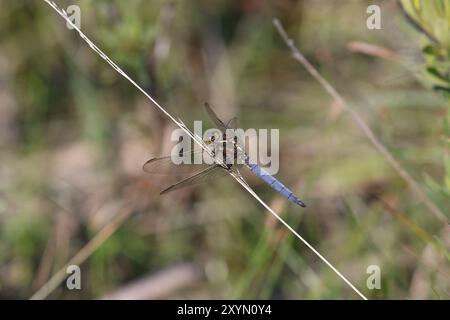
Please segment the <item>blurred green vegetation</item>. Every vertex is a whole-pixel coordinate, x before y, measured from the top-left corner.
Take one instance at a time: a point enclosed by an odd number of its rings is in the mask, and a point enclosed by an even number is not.
[[[423,39],[422,50],[425,61],[424,60],[423,72],[426,78],[434,90],[442,93],[447,100],[450,101],[450,1],[406,1],[402,0],[402,4],[404,12],[411,23],[424,35]],[[447,115],[443,120],[443,143],[445,150],[444,176],[443,183],[438,182],[427,176],[426,178],[429,186],[435,194],[440,194],[444,197],[450,197],[450,117],[450,111],[447,107]]]
[[[382,8],[382,30],[366,29],[367,7],[372,1],[327,0],[277,1],[242,0],[228,1],[101,1],[85,0],[77,2],[81,9],[81,29],[122,68],[173,114],[190,126],[194,120],[205,119],[201,104],[208,100],[223,119],[238,116],[243,128],[280,128],[280,171],[277,177],[293,189],[309,205],[306,211],[290,204],[249,173],[244,174],[255,191],[371,299],[448,299],[450,294],[449,229],[426,209],[342,110],[292,57],[272,25],[272,17],[278,17],[304,54],[361,114],[385,145],[446,215],[450,209],[449,104],[449,1],[401,1],[410,21],[396,1],[377,2]],[[100,298],[146,276],[157,278],[161,271],[186,262],[202,275],[183,287],[164,293],[163,298],[358,299],[357,295],[321,261],[272,217],[232,179],[224,178],[213,183],[160,196],[158,192],[166,186],[164,179],[143,174],[141,166],[150,157],[169,152],[172,124],[137,91],[104,62],[42,1],[3,1],[0,22],[0,298],[28,298],[105,227],[111,226],[121,211],[127,217],[82,264],[82,291],[69,291],[62,282],[51,294],[51,298]],[[376,45],[395,54],[396,60],[351,50],[354,42]],[[367,266],[380,265],[382,290],[366,289]],[[57,1],[63,9],[73,2]]]

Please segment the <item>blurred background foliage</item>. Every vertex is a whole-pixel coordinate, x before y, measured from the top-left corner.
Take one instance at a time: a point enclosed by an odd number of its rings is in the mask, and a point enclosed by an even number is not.
[[[422,50],[424,58],[423,73],[428,82],[435,91],[442,92],[447,101],[450,101],[450,16],[450,1],[409,1],[401,0],[402,7],[407,18],[424,36],[422,40]],[[445,149],[444,180],[442,184],[435,181],[428,176],[428,185],[432,187],[434,192],[441,193],[450,198],[450,155],[449,151],[450,141],[450,111],[447,107],[447,115],[443,121],[443,144]]]
[[[82,1],[57,1],[61,8],[75,3],[81,7],[81,29],[122,68],[173,114],[190,126],[194,120],[205,119],[201,104],[208,100],[224,120],[238,115],[242,128],[280,128],[280,173],[276,175],[308,203],[306,211],[291,205],[250,174],[244,174],[252,188],[370,298],[429,299],[448,299],[450,294],[449,226],[436,219],[415,196],[341,109],[290,55],[271,23],[278,16],[305,55],[360,113],[385,145],[447,217],[450,206],[449,119],[449,77],[450,1],[377,1],[326,0],[272,1],[249,0],[179,1]],[[141,166],[151,156],[169,153],[172,125],[156,108],[94,53],[43,1],[3,1],[0,22],[0,298],[29,298],[74,256],[82,269],[82,291],[69,291],[63,282],[48,294],[52,298],[207,298],[354,299],[359,298],[334,273],[272,217],[232,179],[225,178],[206,185],[159,196],[166,179],[143,174]],[[366,8],[373,3],[381,5],[382,30],[368,30]],[[379,264],[382,274],[381,290],[366,289],[367,266]]]

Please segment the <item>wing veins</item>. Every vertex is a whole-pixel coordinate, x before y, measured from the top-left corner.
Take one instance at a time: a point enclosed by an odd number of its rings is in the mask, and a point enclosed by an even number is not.
[[[160,194],[162,195],[171,191],[176,190],[197,179],[213,171],[214,170],[221,168],[222,167],[218,165],[214,165],[200,171],[176,183],[161,191]]]

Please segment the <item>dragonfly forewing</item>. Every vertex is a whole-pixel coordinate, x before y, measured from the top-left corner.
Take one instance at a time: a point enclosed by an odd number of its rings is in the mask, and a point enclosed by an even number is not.
[[[219,174],[226,175],[226,170],[221,167],[222,166],[212,165],[186,178],[171,185],[159,193],[162,195],[166,193],[180,189],[186,187],[194,186],[200,184],[207,182],[209,180],[217,178]]]
[[[197,185],[227,175],[227,169],[214,163],[214,162],[206,151],[202,156],[208,159],[209,156],[209,161],[198,164],[186,163],[176,164],[172,156],[158,157],[150,159],[143,165],[143,170],[155,176],[164,176],[164,181],[171,185],[160,193],[163,194],[189,186]]]
[[[223,132],[227,131],[225,130],[230,128],[228,126],[223,123],[211,108],[209,104],[206,101],[204,105],[204,106],[207,113],[210,118],[214,123],[217,127],[217,129],[222,130]]]

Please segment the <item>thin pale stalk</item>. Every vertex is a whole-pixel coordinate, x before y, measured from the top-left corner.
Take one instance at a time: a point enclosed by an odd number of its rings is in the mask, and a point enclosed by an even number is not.
[[[62,267],[38,290],[33,295],[30,299],[33,300],[39,300],[46,299],[64,280],[67,276],[66,270],[69,265],[81,265],[98,248],[117,230],[133,211],[132,207],[129,205],[125,205],[120,209],[118,213],[113,219],[113,220],[104,227],[84,246]]]

